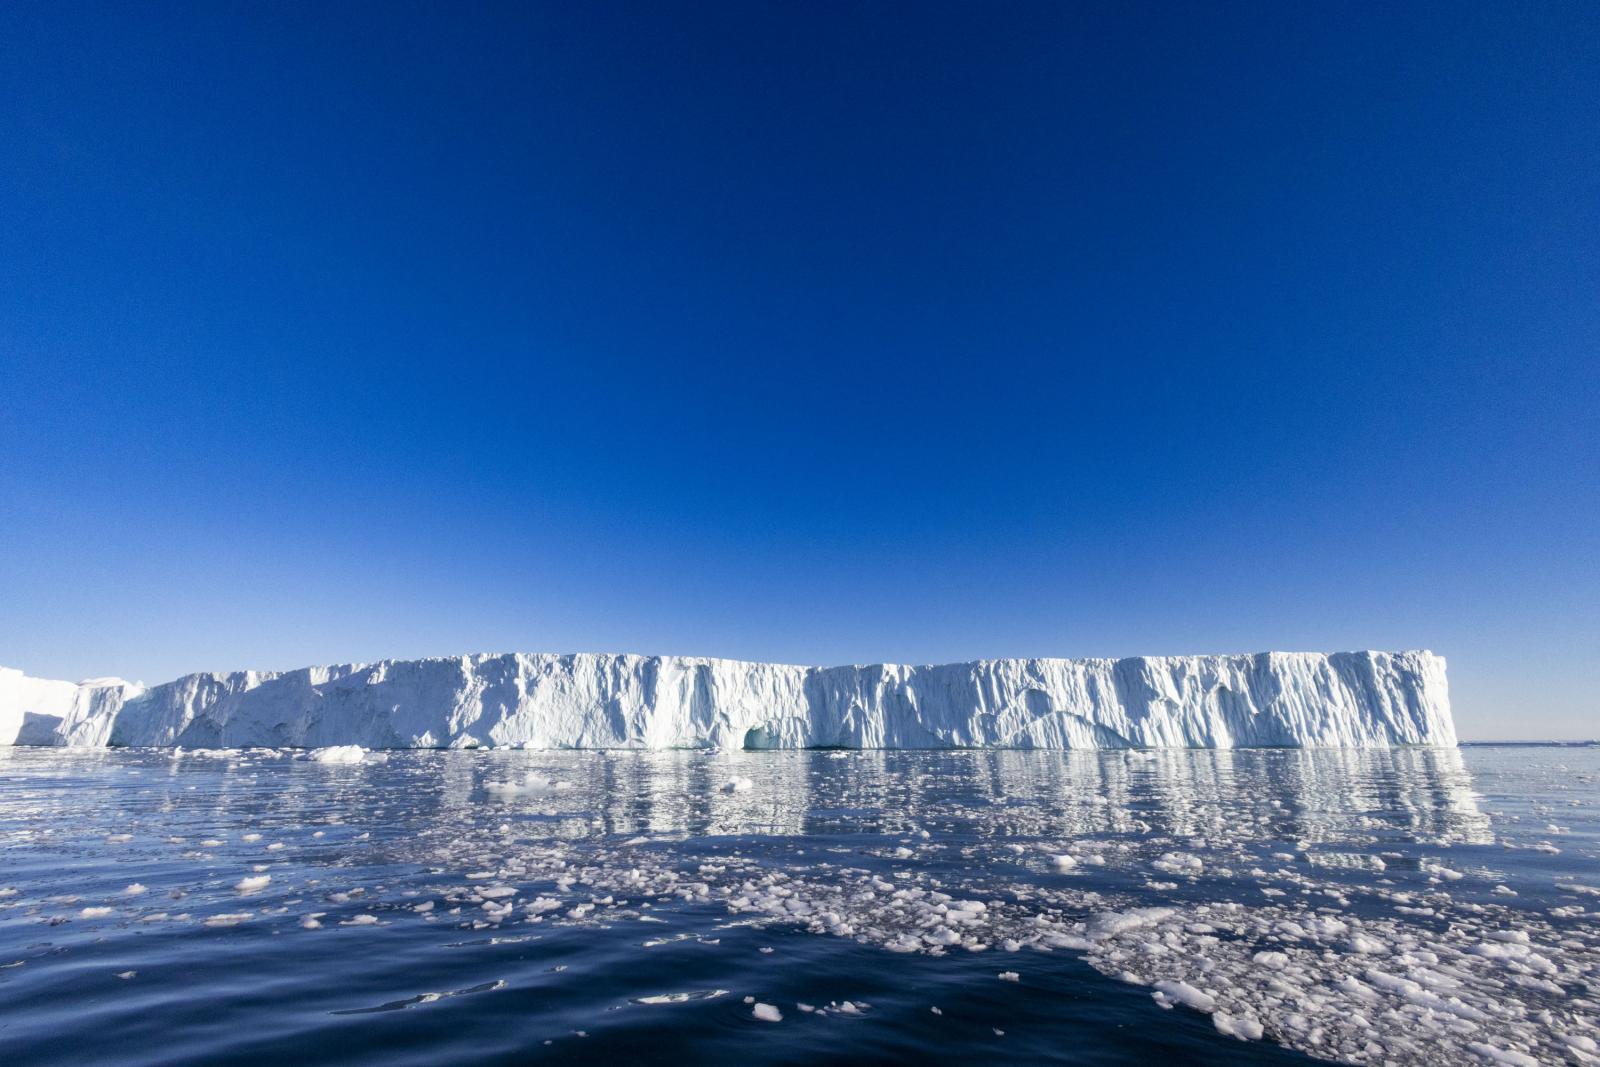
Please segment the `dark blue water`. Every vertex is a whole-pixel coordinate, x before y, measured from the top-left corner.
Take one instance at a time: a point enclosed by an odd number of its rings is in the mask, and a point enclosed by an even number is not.
[[[273,753],[0,751],[0,1046],[8,1063],[486,1063],[599,1059],[623,1063],[860,1061],[1259,1062],[1326,1058],[1413,1063],[1496,1051],[1578,1063],[1594,1024],[1600,958],[1597,751],[1481,748],[1463,752],[899,753],[398,753],[346,766]]]

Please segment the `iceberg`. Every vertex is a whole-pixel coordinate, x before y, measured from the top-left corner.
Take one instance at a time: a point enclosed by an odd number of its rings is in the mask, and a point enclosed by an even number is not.
[[[74,683],[33,678],[16,669],[0,668],[0,745],[181,747],[669,749],[923,748],[1113,749],[1199,747],[1456,745],[1443,658],[1423,650],[1087,659],[1005,659],[932,666],[892,665],[813,667],[691,657],[614,654],[490,654],[304,668],[285,672],[196,673],[151,688],[112,677]]]

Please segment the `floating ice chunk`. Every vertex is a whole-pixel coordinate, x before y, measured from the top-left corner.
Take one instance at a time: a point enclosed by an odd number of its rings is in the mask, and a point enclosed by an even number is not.
[[[1220,1033],[1242,1040],[1260,1040],[1264,1032],[1262,1024],[1253,1018],[1245,1017],[1237,1017],[1227,1013],[1218,1011],[1213,1014],[1212,1020],[1216,1030]]]
[[[1184,852],[1168,852],[1152,862],[1151,866],[1168,874],[1177,875],[1197,876],[1203,871],[1204,863],[1199,857]]]
[[[1052,932],[1044,935],[1041,941],[1042,945],[1050,949],[1063,948],[1075,951],[1090,951],[1096,943],[1080,935],[1057,932]]]
[[[311,757],[316,762],[328,764],[357,764],[362,762],[368,751],[359,745],[350,744],[325,747],[314,750]]]
[[[502,798],[520,796],[530,796],[559,791],[569,788],[569,783],[554,780],[536,771],[528,771],[521,782],[487,782],[484,788],[492,795]]]
[[[997,974],[998,980],[1016,983],[1020,981],[1020,976],[1018,972],[1012,971],[1004,971]]]
[[[222,927],[233,926],[248,921],[254,917],[254,913],[245,912],[243,913],[223,913],[211,916],[203,920],[203,924],[210,927]]]
[[[80,917],[87,919],[107,917],[114,912],[114,908],[103,906],[92,906],[90,907],[84,907],[80,912]]]
[[[1574,883],[1556,883],[1555,888],[1567,892],[1600,897],[1600,888]]]
[[[134,896],[141,895],[147,892],[147,887],[139,883],[131,883],[122,890],[124,896]]]
[[[752,1009],[752,1016],[758,1020],[775,1023],[782,1021],[783,1016],[780,1010],[775,1006],[767,1003],[757,1002]]]
[[[362,913],[354,916],[347,920],[341,921],[340,925],[347,926],[356,926],[373,925],[378,924],[379,920],[376,916],[369,913]]]
[[[129,970],[116,973],[115,977],[124,980],[130,980],[136,977],[138,971],[134,970]]]
[[[1183,981],[1166,980],[1154,983],[1155,999],[1165,1007],[1169,1007],[1173,1004],[1182,1004],[1195,1010],[1208,1013],[1215,1011],[1216,1003],[1212,996]]]
[[[1389,946],[1380,940],[1357,932],[1349,939],[1349,946],[1352,952],[1359,954],[1384,954],[1389,952]]]
[[[733,793],[752,791],[754,784],[752,780],[746,777],[734,775],[721,788],[722,792]]]
[[[1486,1061],[1491,1063],[1511,1065],[1511,1067],[1539,1067],[1540,1061],[1536,1058],[1515,1050],[1502,1049],[1483,1042],[1469,1042],[1467,1047]]]
[[[1118,935],[1134,929],[1155,924],[1171,918],[1176,911],[1169,907],[1144,907],[1131,909],[1121,912],[1102,912],[1091,917],[1086,926],[1086,936],[1092,941],[1098,941]]]
[[[235,890],[243,894],[248,894],[258,892],[266,887],[272,880],[270,875],[259,875],[244,878],[234,885]]]
[[[1052,857],[1054,865],[1058,870],[1065,871],[1073,869],[1077,866],[1077,860],[1074,856],[1066,854],[1057,854]]]

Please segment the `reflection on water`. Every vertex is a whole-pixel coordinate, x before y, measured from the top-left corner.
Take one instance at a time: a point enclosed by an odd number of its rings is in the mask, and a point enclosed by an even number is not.
[[[555,776],[570,789],[503,796],[507,812],[555,816],[550,834],[576,838],[642,832],[696,836],[812,835],[842,832],[896,834],[917,830],[934,820],[947,830],[1003,836],[1121,834],[1203,835],[1254,827],[1264,836],[1313,842],[1345,835],[1356,817],[1371,816],[1393,831],[1445,842],[1489,841],[1492,831],[1475,798],[1459,749],[1401,749],[1393,750],[1225,750],[1136,753],[1009,751],[824,753],[802,751],[709,757],[689,751],[489,754],[479,759],[480,775],[459,767],[437,778],[436,810],[475,810],[484,779],[514,778],[530,767]],[[734,775],[758,775],[760,789],[729,793],[721,788]],[[376,782],[388,781],[387,770],[372,770]]]
[[[576,838],[645,833],[698,836],[805,835],[839,832],[894,834],[919,829],[932,819],[948,829],[995,835],[1155,834],[1189,836],[1254,829],[1264,836],[1312,842],[1347,834],[1354,820],[1369,815],[1390,831],[1445,842],[1489,842],[1493,831],[1479,806],[1460,749],[1417,748],[1386,750],[1171,750],[1133,753],[1019,751],[698,753],[693,751],[401,753],[360,765],[324,765],[256,751],[142,752],[86,750],[52,754],[65,776],[11,778],[0,812],[10,831],[26,835],[64,830],[59,818],[84,808],[81,782],[105,789],[102,773],[179,781],[200,767],[220,771],[201,787],[160,791],[147,814],[179,817],[198,802],[201,817],[237,813],[296,821],[345,808],[406,818],[481,815],[488,784],[510,784],[492,798],[507,815],[541,817],[550,836]],[[38,750],[0,748],[0,767],[39,758]],[[754,776],[760,787],[740,793],[723,789],[732,776]],[[528,772],[549,777],[560,789],[521,789]]]

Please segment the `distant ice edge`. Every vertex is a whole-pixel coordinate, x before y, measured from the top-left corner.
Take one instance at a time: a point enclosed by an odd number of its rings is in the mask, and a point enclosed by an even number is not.
[[[935,666],[874,665],[822,668],[702,658],[598,654],[497,654],[305,668],[293,671],[193,674],[148,689],[113,677],[74,683],[34,678],[0,667],[0,744],[73,746],[462,748],[485,747],[621,749],[723,748],[1012,748],[1075,749],[1196,747],[1456,745],[1443,658],[1423,650],[1104,659],[1007,659]]]

